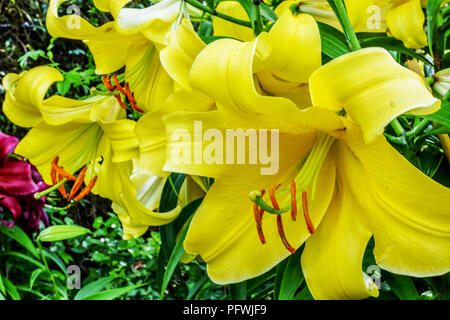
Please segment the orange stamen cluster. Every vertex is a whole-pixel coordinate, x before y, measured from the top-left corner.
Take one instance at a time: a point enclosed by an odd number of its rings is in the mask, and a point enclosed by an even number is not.
[[[84,167],[80,172],[78,176],[75,176],[65,171],[63,167],[58,165],[59,158],[57,155],[51,164],[51,170],[50,174],[52,181],[53,185],[60,183],[64,178],[70,181],[74,181],[73,185],[68,196],[64,183],[59,186],[58,190],[64,198],[70,201],[73,199],[77,202],[87,195],[91,191],[95,184],[97,180],[97,176],[94,177],[80,192],[76,197],[75,195],[80,189],[82,185],[84,180],[87,167]]]
[[[254,215],[257,226],[258,235],[262,244],[266,243],[262,228],[262,218],[264,211],[257,203],[254,203],[253,206]],[[297,251],[288,241],[285,233],[282,221],[282,214],[277,214],[277,225],[278,233],[285,248],[293,254]],[[305,221],[309,232],[312,234],[316,231],[309,215],[307,192],[303,190],[302,195],[302,207]],[[296,193],[297,193],[295,181],[292,181],[290,186],[291,204],[291,217],[292,221],[296,221],[297,213],[297,204]],[[275,210],[280,210],[278,202],[276,198],[276,191],[280,186],[280,184],[274,184],[269,191],[269,195],[272,205]],[[264,194],[265,190],[261,190],[261,198]]]
[[[143,113],[143,110],[138,107],[135,99],[134,94],[131,90],[127,81],[123,87],[120,83],[117,78],[116,74],[113,74],[112,79],[114,84],[112,84],[110,75],[104,75],[102,78],[103,83],[109,92],[119,91],[122,95],[126,96],[128,100],[132,107],[136,112]],[[127,107],[123,102],[120,94],[113,95],[117,101],[122,108],[127,109]]]

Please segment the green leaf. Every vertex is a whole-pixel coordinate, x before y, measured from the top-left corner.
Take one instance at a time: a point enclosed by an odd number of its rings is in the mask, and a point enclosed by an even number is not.
[[[388,283],[392,290],[398,297],[399,299],[404,300],[416,300],[420,297],[418,293],[411,278],[410,277],[394,274],[384,271],[382,273],[382,278]]]
[[[261,11],[261,15],[270,21],[274,23],[278,20],[278,16],[275,13],[268,5],[263,2],[261,2],[260,7]]]
[[[4,294],[4,295],[6,294],[6,290],[2,277],[1,273],[0,275],[0,292]]]
[[[35,282],[41,273],[45,271],[45,269],[35,269],[32,273],[30,277],[29,283],[29,287],[30,291],[32,289]]]
[[[233,300],[246,300],[247,285],[246,281],[243,281],[243,282],[231,284],[229,285],[230,293],[230,299]]]
[[[185,299],[185,300],[189,300],[193,298],[200,290],[208,280],[209,279],[207,275],[205,275],[198,280],[195,283],[190,289],[188,294]]]
[[[318,25],[320,33],[322,46],[322,52],[329,57],[333,59],[350,52],[350,50],[346,44],[346,42],[344,34],[335,28],[324,23],[318,22]]]
[[[313,300],[313,297],[309,290],[310,289],[306,286],[292,299],[295,300]]]
[[[248,16],[249,17],[252,28],[255,32],[256,35],[260,34],[263,30],[263,26],[261,24],[260,14],[260,9],[259,5],[255,5],[252,0],[237,0],[241,5],[244,9]]]
[[[99,292],[86,297],[79,300],[113,300],[123,295],[128,293],[133,290],[148,284],[146,283],[142,284],[141,284],[129,286],[121,288],[111,289]]]
[[[433,67],[433,63],[421,55],[410,49],[405,47],[402,41],[391,37],[384,36],[380,36],[366,37],[362,40],[359,33],[358,35],[360,41],[361,47],[365,48],[370,47],[381,47],[390,50],[402,53],[406,55],[421,61]]]
[[[92,282],[85,286],[80,289],[76,295],[75,294],[74,300],[81,300],[98,293],[100,292],[115,279],[118,277],[114,277],[110,276],[111,277],[104,277]]]
[[[8,252],[2,252],[1,251],[0,256],[7,255],[14,256],[25,260],[35,265],[40,268],[44,268],[44,265],[39,261],[35,259],[34,259],[28,255],[18,252],[10,251]]]
[[[5,278],[4,277],[4,281],[5,287],[7,292],[13,300],[21,300],[21,298],[15,286],[9,279]]]
[[[428,0],[427,3],[428,32],[427,34],[430,53],[433,55],[433,47],[434,33],[436,25],[436,18],[443,0]]]
[[[16,241],[20,244],[26,249],[34,256],[38,258],[40,256],[39,255],[36,248],[33,244],[29,237],[27,235],[23,230],[16,226],[12,227],[13,228],[8,228],[2,225],[0,225],[0,232],[8,236]]]
[[[282,262],[278,264],[276,271],[276,276],[274,286],[274,299],[277,300],[279,299],[279,295],[281,284],[284,274],[286,268],[289,260],[289,258],[287,258],[282,261]]]
[[[293,298],[296,291],[304,281],[304,274],[303,276],[300,260],[302,249],[298,249],[295,254],[290,256],[283,276],[281,281],[279,295],[278,300],[290,300]]]
[[[182,185],[186,178],[186,174],[172,173],[167,180],[163,188],[160,203],[159,212],[166,212],[171,210],[175,208],[178,204],[178,196]],[[162,246],[167,259],[168,259],[175,245],[176,238],[178,230],[175,230],[173,224],[168,224],[160,227],[160,231]]]
[[[160,294],[161,301],[164,297],[164,293],[176,267],[184,252],[183,243],[186,237],[192,217],[187,221],[187,222],[179,237],[171,254],[163,278]]]
[[[40,233],[37,239],[39,241],[49,242],[54,241],[58,241],[70,239],[83,235],[91,232],[86,228],[74,225],[58,225],[56,226],[51,226],[44,230]]]
[[[439,123],[446,126],[450,126],[450,102],[448,101],[442,101],[441,107],[442,108],[435,113],[430,115],[420,116],[422,117],[429,120]]]

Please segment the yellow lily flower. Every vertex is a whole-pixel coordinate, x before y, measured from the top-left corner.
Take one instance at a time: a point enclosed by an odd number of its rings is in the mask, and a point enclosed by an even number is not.
[[[215,108],[214,101],[209,97],[191,87],[188,81],[190,70],[195,58],[207,46],[199,37],[188,20],[184,19],[178,28],[170,33],[167,47],[162,50],[160,55],[162,64],[176,84],[176,88],[172,94],[167,98],[162,108],[144,115],[137,121],[136,128],[136,134],[139,140],[139,148],[140,152],[139,161],[139,168],[149,174],[164,177],[169,173],[162,170],[166,159],[166,146],[165,129],[162,119],[164,116],[178,111],[207,111]]]
[[[169,212],[157,212],[164,179],[141,174],[133,162],[139,155],[138,140],[134,132],[136,122],[126,119],[126,114],[113,96],[98,95],[81,101],[58,96],[44,97],[48,89],[54,82],[63,80],[62,74],[50,67],[38,67],[20,74],[8,74],[2,82],[6,92],[3,110],[10,120],[19,125],[32,128],[15,149],[17,153],[29,159],[38,169],[48,184],[53,184],[51,174],[52,160],[59,157],[59,165],[72,174],[87,165],[86,181],[90,181],[96,175],[98,178],[92,192],[113,201],[115,211],[124,225],[124,237],[129,238],[142,235],[150,225],[160,225],[168,223],[176,218],[181,209],[180,205]]]
[[[351,23],[356,32],[388,32],[394,37],[402,41],[406,47],[416,49],[421,48],[427,45],[427,37],[423,27],[425,19],[420,0],[344,0]],[[294,4],[298,3],[300,12],[311,14],[319,21],[330,25],[341,30],[340,24],[326,0],[304,0],[300,1],[283,1],[274,12],[279,15],[290,8]]]
[[[216,100],[218,110],[207,112],[180,112],[164,117],[167,132],[168,148],[165,170],[214,177],[215,181],[193,219],[183,247],[188,253],[199,254],[207,264],[210,278],[220,284],[239,282],[262,274],[276,265],[306,241],[301,264],[309,288],[316,299],[353,299],[379,295],[376,286],[361,269],[366,246],[372,235],[375,240],[374,256],[378,265],[391,272],[420,277],[444,274],[450,270],[450,191],[420,172],[388,144],[380,132],[386,121],[405,112],[431,112],[439,108],[439,101],[431,96],[422,79],[414,73],[397,65],[385,49],[369,48],[348,54],[312,71],[315,65],[305,66],[306,61],[320,60],[320,49],[314,58],[306,51],[291,49],[303,45],[308,49],[310,41],[319,42],[318,30],[313,33],[315,22],[303,14],[293,18],[292,13],[284,13],[269,34],[263,33],[254,40],[247,43],[226,39],[211,42],[197,57],[190,73],[190,85]],[[194,163],[176,161],[174,156],[178,150],[191,150],[191,142],[179,139],[178,130],[184,129],[193,134],[193,121],[201,121],[204,129],[212,128],[220,132],[214,141],[203,139],[202,152],[211,152],[211,145],[221,145],[226,154],[226,129],[254,128],[257,135],[264,129],[279,130],[278,172],[273,175],[261,175],[264,164]],[[297,106],[293,99],[267,94],[258,78],[260,72],[271,72],[287,82],[300,83],[311,76],[309,87],[314,107]],[[276,27],[288,22],[297,33],[295,40],[278,33]],[[286,66],[305,71],[290,75]],[[349,117],[335,115],[342,107]],[[246,160],[254,150],[252,145],[246,149]],[[407,96],[404,87],[409,88]]]
[[[183,16],[189,16],[185,2],[178,0],[164,0],[145,9],[123,8],[130,1],[120,0],[101,0],[95,1],[95,5],[102,11],[110,12],[115,19],[97,28],[84,19],[76,15],[58,16],[58,7],[67,0],[51,0],[47,16],[47,28],[51,36],[82,40],[86,43],[93,55],[96,65],[96,72],[100,74],[112,73],[126,65],[125,80],[129,84],[141,109],[145,112],[153,111],[161,106],[173,90],[173,82],[161,65],[158,52],[167,45],[169,31],[177,28]]]

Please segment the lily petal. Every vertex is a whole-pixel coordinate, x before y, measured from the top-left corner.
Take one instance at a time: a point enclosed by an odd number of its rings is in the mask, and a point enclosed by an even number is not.
[[[151,112],[163,107],[164,103],[167,98],[173,91],[173,81],[169,76],[161,64],[158,53],[155,47],[147,41],[133,43],[130,47],[126,64],[125,78],[134,94],[139,107],[145,112]]]
[[[450,190],[431,179],[416,168],[401,155],[381,136],[368,145],[364,143],[360,132],[354,124],[348,122],[345,139],[346,148],[340,148],[338,167],[342,165],[342,170],[346,175],[347,183],[359,204],[365,208],[364,213],[370,229],[374,236],[375,242],[374,256],[378,265],[391,272],[418,277],[426,277],[440,275],[450,271]]]
[[[424,14],[419,0],[413,0],[401,1],[397,0],[393,2],[396,4],[386,12],[386,16],[387,24],[392,35],[396,38],[402,40],[406,47],[416,49],[422,48],[428,44],[427,36],[424,30],[425,15]]]
[[[425,85],[424,80],[412,71],[399,65],[386,50],[379,48],[366,48],[342,56],[328,63],[319,69],[310,78],[310,89],[313,105],[338,111],[344,108],[352,120],[359,124],[362,128],[367,143],[382,133],[385,126],[395,118],[403,113],[428,114],[436,112],[440,107],[440,101],[432,96]]]
[[[318,126],[326,131],[337,130],[340,126],[338,117],[332,120],[332,113],[326,114],[320,110],[312,111],[301,110],[294,102],[286,98],[261,95],[255,86],[253,59],[258,61],[258,71],[262,71],[263,64],[266,58],[270,56],[271,49],[266,43],[272,43],[268,34],[262,33],[254,42],[243,43],[236,40],[226,39],[218,40],[210,44],[197,56],[190,73],[190,82],[193,87],[213,98],[216,102],[219,110],[226,123],[233,123],[234,127],[247,128],[277,128],[282,132],[300,133],[310,126]],[[281,68],[286,67],[279,64]]]
[[[50,174],[52,161],[56,156],[60,156],[60,163],[68,173],[73,173],[80,169],[84,164],[97,159],[97,149],[103,134],[100,126],[96,123],[86,124],[71,123],[59,126],[52,126],[42,122],[29,131],[29,132],[20,142],[17,146],[16,153],[29,159],[38,169],[47,184],[52,184]]]
[[[290,183],[294,174],[286,174],[297,171],[297,162],[307,154],[315,135],[310,133],[302,135],[281,135],[280,140],[280,155],[284,155],[280,160],[280,169],[279,174],[271,176],[261,176],[257,168],[248,166],[241,169],[236,166],[225,174],[217,179],[209,190],[201,206],[196,213],[191,223],[184,245],[186,252],[193,254],[199,254],[206,263],[209,277],[216,283],[222,284],[239,282],[259,275],[269,270],[289,255],[281,240],[277,231],[276,217],[267,213],[263,216],[262,225],[266,241],[264,245],[260,242],[256,228],[252,210],[253,204],[249,199],[249,192],[253,190],[269,189],[273,185],[279,183]],[[333,160],[329,157],[325,162],[318,181],[318,192],[315,199],[315,205],[311,207],[310,214],[313,223],[317,226],[320,222],[331,200],[334,189],[335,170]],[[304,219],[297,219],[294,223],[287,212],[282,218],[287,239],[294,248],[298,248],[310,235]]]
[[[33,182],[31,171],[31,164],[15,159],[11,159],[13,160],[8,161],[2,166],[0,168],[0,194],[20,195],[24,195],[33,193],[37,191],[38,189],[37,185]]]
[[[233,23],[215,16],[213,18],[213,24],[214,36],[219,36],[232,38],[244,41],[249,41],[255,38],[255,36],[252,29],[250,28]],[[243,20],[248,20],[248,16],[242,6],[236,1],[223,1],[218,4],[216,9],[218,12]]]
[[[122,34],[117,31],[115,26],[115,22],[108,22],[99,27],[95,27],[86,20],[77,15],[70,15],[59,17],[58,12],[59,6],[68,0],[51,0],[49,6],[46,18],[46,24],[48,32],[54,37],[60,37],[85,41],[93,55],[96,65],[96,72],[100,74],[111,73],[121,68],[125,63],[128,50],[131,44],[137,41],[141,41],[145,38],[140,34]],[[119,7],[125,4],[124,1],[118,1]],[[107,8],[101,5],[103,9]]]
[[[193,63],[195,58],[206,45],[199,37],[193,28],[191,23],[189,20],[183,19],[179,27],[169,35],[169,41],[168,46],[161,51],[160,55],[161,63],[170,76],[185,90],[190,91],[191,88],[188,82],[189,72]]]
[[[378,296],[378,291],[375,285],[361,269],[366,246],[372,235],[363,217],[359,215],[364,209],[355,202],[353,196],[342,179],[338,178],[337,189],[331,204],[317,230],[307,241],[301,258],[302,268],[308,287],[315,299],[361,299],[371,296]]]
[[[2,166],[7,159],[6,157],[8,153],[13,153],[15,148],[19,141],[20,140],[16,137],[7,135],[0,132],[0,166]]]
[[[121,162],[131,160],[139,156],[139,142],[136,135],[134,131],[136,126],[136,122],[132,120],[125,119],[121,119],[108,123],[102,124],[102,128],[105,134],[110,139],[110,143],[113,153],[112,161],[117,162]]]
[[[3,111],[8,118],[17,125],[24,127],[32,127],[42,120],[41,109],[40,107],[43,101],[48,88],[55,82],[65,80],[60,72],[53,68],[45,66],[40,66],[24,72],[20,74],[9,74],[4,77],[3,82],[3,86],[6,91],[5,100],[3,106]]]

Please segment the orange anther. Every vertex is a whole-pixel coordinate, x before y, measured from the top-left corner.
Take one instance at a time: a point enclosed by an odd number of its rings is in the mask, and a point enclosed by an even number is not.
[[[113,79],[116,89],[122,93],[122,94],[126,95],[126,90],[124,90],[124,89],[120,84],[120,83],[117,78],[116,74],[114,72],[113,77]]]
[[[296,221],[297,212],[297,208],[296,191],[296,186],[295,181],[292,181],[291,183],[291,187],[290,191],[291,195],[291,219],[294,221]]]
[[[309,232],[312,234],[315,232],[315,229],[313,224],[311,220],[309,215],[308,208],[307,192],[303,190],[302,195],[302,204],[305,221]]]
[[[64,184],[61,184],[58,188],[58,190],[63,197],[63,198],[67,199],[68,196],[66,190],[64,186]],[[58,182],[60,182],[63,178],[58,174]]]
[[[274,209],[278,210],[280,209],[275,196],[275,192],[278,188],[281,185],[279,184],[274,184],[269,191],[270,198]]]
[[[75,181],[76,179],[76,177],[65,171],[62,167],[58,165],[59,158],[58,156],[52,161],[51,166],[52,164],[52,169],[60,176],[69,180]]]
[[[259,238],[262,244],[265,244],[266,242],[262,228],[262,218],[260,209],[256,203],[254,203],[253,206],[254,216],[256,223],[257,230]]]
[[[288,241],[285,234],[282,222],[282,217],[281,215],[277,215],[277,224],[278,232],[282,241],[282,242],[288,251],[289,251],[293,254],[295,254],[296,249],[291,246]]]
[[[68,201],[70,201],[75,195],[81,187],[83,183],[85,175],[85,173],[87,169],[87,167],[84,167],[79,174],[74,183],[69,195]]]
[[[76,201],[78,201],[85,197],[92,189],[94,186],[97,180],[97,176],[95,176],[89,183],[74,199]]]
[[[104,85],[107,89],[108,91],[112,92],[114,91],[114,87],[111,84],[110,77],[109,75],[105,75],[102,77],[102,81]]]

